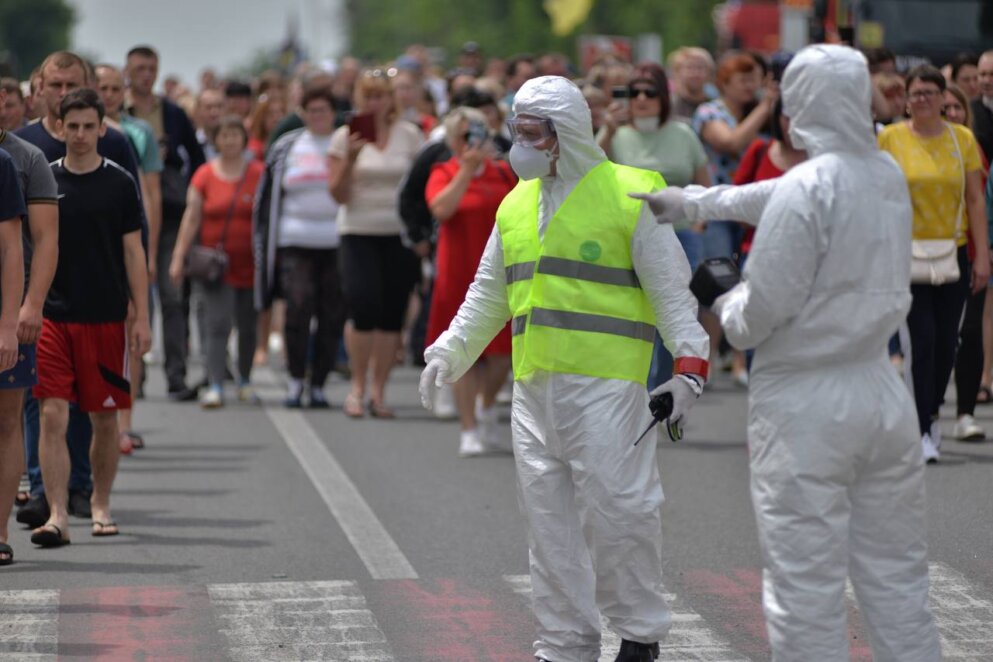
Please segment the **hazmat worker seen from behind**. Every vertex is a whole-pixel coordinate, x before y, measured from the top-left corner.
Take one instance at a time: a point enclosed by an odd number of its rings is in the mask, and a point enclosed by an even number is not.
[[[848,661],[849,651],[845,589],[849,576],[855,589],[876,662],[935,662],[941,658],[939,638],[929,608],[923,463],[913,399],[887,358],[887,340],[906,317],[911,301],[910,288],[912,208],[904,175],[890,156],[877,149],[870,116],[871,84],[864,56],[847,47],[822,45],[804,48],[786,69],[782,83],[783,114],[790,119],[790,141],[811,156],[778,179],[742,187],[670,189],[646,198],[662,223],[671,219],[733,218],[759,224],[742,283],[717,300],[716,308],[729,341],[738,349],[755,349],[749,393],[751,488],[765,564],[763,598],[774,661]]]
[[[689,268],[673,229],[656,223],[648,207],[625,196],[626,190],[653,191],[665,185],[658,173],[612,164],[593,140],[590,111],[578,87],[563,77],[545,76],[528,81],[515,95],[510,161],[522,180],[503,202],[472,286],[451,327],[424,353],[428,362],[421,379],[421,398],[428,407],[435,385],[461,378],[508,319],[512,319],[514,384],[512,433],[522,506],[528,522],[533,606],[538,626],[535,656],[550,662],[595,662],[600,657],[600,613],[623,641],[617,661],[651,662],[670,626],[671,616],[663,597],[660,550],[660,507],[663,499],[654,443],[632,444],[652,419],[646,385],[656,327],[675,358],[675,377],[655,391],[673,395],[672,423],[678,425],[697,398],[708,373],[708,337],[697,321],[697,304],[688,290]]]

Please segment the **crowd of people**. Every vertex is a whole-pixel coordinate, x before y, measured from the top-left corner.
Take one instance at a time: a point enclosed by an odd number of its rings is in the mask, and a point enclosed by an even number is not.
[[[439,416],[460,419],[459,454],[469,456],[507,450],[497,433],[496,403],[513,369],[514,377],[543,366],[517,355],[524,322],[507,316],[522,304],[511,284],[544,281],[532,262],[512,263],[496,248],[538,251],[509,210],[530,211],[527,181],[553,170],[568,186],[547,191],[556,208],[597,229],[566,197],[604,154],[618,167],[618,181],[654,187],[726,187],[776,179],[808,160],[807,147],[795,145],[779,87],[792,55],[729,52],[716,59],[702,48],[679,48],[664,63],[636,63],[608,53],[580,72],[561,54],[485,59],[478,45],[467,43],[453,68],[443,73],[416,44],[388,63],[368,67],[354,58],[265,73],[251,80],[222,79],[206,68],[195,91],[172,79],[158,92],[160,56],[151,46],[135,46],[117,64],[90,62],[69,51],[54,52],[24,81],[0,80],[0,566],[13,560],[6,527],[14,502],[36,545],[65,546],[68,515],[92,518],[94,536],[116,535],[109,497],[119,457],[145,445],[132,420],[134,404],[142,396],[154,309],[160,323],[163,373],[170,399],[222,409],[229,381],[241,402],[259,404],[251,379],[253,366],[268,364],[272,349],[286,362],[285,407],[330,408],[324,385],[334,372],[351,383],[341,409],[349,417],[393,418],[387,390],[396,364],[444,355],[458,366],[430,403]],[[914,396],[923,459],[938,461],[942,437],[939,410],[954,371],[958,406],[953,436],[972,442],[986,437],[974,416],[976,406],[993,402],[993,302],[989,283],[993,185],[987,185],[988,156],[993,148],[993,52],[959,56],[943,70],[925,64],[901,73],[891,52],[867,51],[875,139],[902,171],[913,211],[914,274],[908,315],[891,332],[890,357]],[[686,376],[694,399],[708,377],[706,356],[725,365],[734,384],[748,389],[752,352],[729,343],[718,310],[697,310],[666,289],[689,275],[638,253],[623,268],[658,275],[659,300],[618,297],[602,304],[643,332],[656,314],[666,334],[651,329],[629,358],[579,373],[595,378],[638,374],[644,361],[650,390]],[[690,270],[711,257],[748,261],[755,231],[738,217],[686,218],[658,245],[677,246]],[[479,347],[460,346],[446,329],[464,322],[466,305],[497,323]],[[540,264],[558,276],[587,273],[564,253]],[[190,334],[196,328],[206,370],[198,380],[191,376]],[[536,392],[532,403],[521,392],[522,424],[545,415]],[[616,249],[587,240],[578,255],[589,264]],[[582,105],[582,112],[540,105],[548,91]],[[680,332],[696,352],[692,371],[672,347]],[[553,215],[542,198],[540,233],[544,234]],[[554,229],[541,250],[555,250],[562,238]],[[633,228],[641,226],[637,209],[623,208]],[[237,360],[228,357],[232,330],[237,334]],[[570,295],[597,298],[600,292],[576,288]],[[505,279],[506,293],[493,295],[495,278]],[[665,297],[682,302],[676,311],[660,303]],[[570,296],[549,285],[543,297]],[[16,491],[26,467],[28,491]],[[542,348],[566,338],[550,334]],[[879,245],[880,252],[908,249]]]

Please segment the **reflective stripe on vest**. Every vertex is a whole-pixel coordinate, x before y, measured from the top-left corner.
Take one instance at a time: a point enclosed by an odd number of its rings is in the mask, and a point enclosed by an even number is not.
[[[537,308],[531,309],[530,325],[544,326],[567,330],[593,332],[615,335],[653,343],[656,329],[653,325],[601,315]],[[528,321],[526,314],[512,319],[512,335],[519,335],[525,332]]]
[[[655,334],[655,312],[635,273],[631,253],[631,242],[642,211],[642,204],[627,197],[627,192],[658,190],[666,185],[657,173],[603,162],[585,175],[549,220],[542,237],[538,231],[540,181],[522,181],[504,200],[496,217],[502,243],[513,341],[513,363],[515,379],[525,379],[536,371],[576,374],[644,383],[647,379]]]
[[[592,264],[580,261],[548,256],[543,256],[538,263],[537,269],[538,273],[565,277],[605,284],[640,288],[640,283],[633,269],[623,269]],[[533,278],[535,267],[534,261],[512,265],[506,268],[506,280],[508,285],[519,281]]]

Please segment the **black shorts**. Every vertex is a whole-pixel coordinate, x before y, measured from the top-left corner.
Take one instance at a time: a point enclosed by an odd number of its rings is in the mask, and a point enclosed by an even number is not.
[[[357,331],[380,331],[399,332],[402,328],[410,294],[420,274],[418,257],[403,245],[399,236],[343,235],[341,239],[339,255],[342,288],[348,311],[348,316]]]

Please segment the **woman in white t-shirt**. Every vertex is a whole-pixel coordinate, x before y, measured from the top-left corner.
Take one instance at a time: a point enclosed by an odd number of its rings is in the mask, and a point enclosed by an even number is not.
[[[338,254],[339,243],[338,204],[328,192],[328,162],[326,157],[334,127],[335,113],[331,91],[325,86],[305,90],[301,104],[304,128],[284,134],[273,146],[267,160],[266,177],[258,207],[256,238],[257,245],[261,234],[267,246],[261,250],[264,265],[268,256],[274,263],[273,268],[258,269],[264,277],[257,289],[264,306],[276,291],[286,300],[285,340],[289,377],[286,407],[297,408],[302,406],[309,360],[310,383],[307,405],[312,408],[325,409],[329,404],[323,392],[323,386],[334,364],[344,325],[344,306],[339,279]],[[317,323],[312,342],[311,323],[315,318]]]
[[[343,407],[346,414],[354,418],[364,416],[367,381],[371,372],[372,383],[368,403],[370,415],[392,419],[393,411],[384,404],[384,391],[401,343],[401,331],[409,296],[419,275],[419,263],[416,256],[401,243],[401,226],[397,211],[397,197],[400,184],[423,141],[423,134],[415,124],[398,119],[389,77],[381,70],[366,72],[356,83],[354,104],[358,111],[374,118],[376,141],[368,143],[343,126],[332,135],[329,152],[329,190],[341,207],[339,214],[342,284],[350,322],[345,334],[352,376],[351,389]]]

